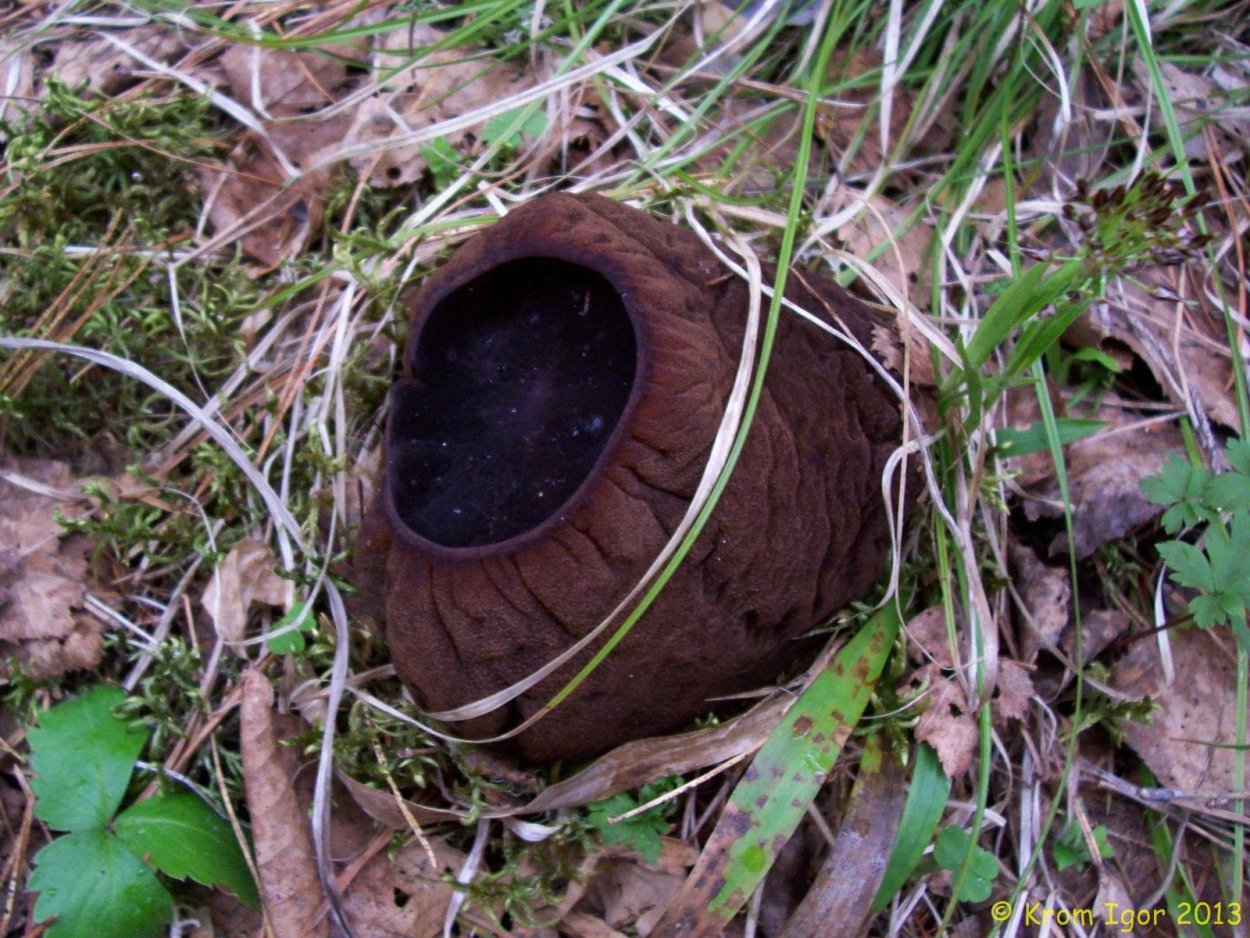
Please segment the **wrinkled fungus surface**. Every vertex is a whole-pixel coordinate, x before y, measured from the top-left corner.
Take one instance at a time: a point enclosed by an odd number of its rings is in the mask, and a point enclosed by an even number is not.
[[[413,364],[413,380],[398,389],[393,404],[390,456],[397,514],[411,530],[438,546],[458,548],[497,544],[530,531],[556,512],[579,488],[600,456],[628,401],[636,370],[636,341],[626,306],[606,278],[586,267],[550,258],[522,258],[499,266],[453,291],[432,310],[418,337]]]

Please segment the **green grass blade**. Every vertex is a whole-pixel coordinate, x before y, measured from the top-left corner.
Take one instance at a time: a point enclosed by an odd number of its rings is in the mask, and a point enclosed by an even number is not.
[[[825,781],[839,753],[867,705],[899,628],[899,614],[892,604],[875,613],[865,626],[842,648],[828,668],[816,677],[771,735],[733,793],[696,866],[652,936],[681,936],[718,935],[759,885]]]
[[[883,879],[872,905],[874,912],[884,908],[905,883],[917,866],[939,823],[950,791],[951,781],[944,773],[935,751],[925,742],[917,747],[912,781],[893,848],[889,857]]]

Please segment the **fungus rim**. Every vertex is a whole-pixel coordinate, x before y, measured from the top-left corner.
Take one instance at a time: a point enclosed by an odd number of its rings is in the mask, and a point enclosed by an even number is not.
[[[618,454],[628,425],[644,396],[650,374],[652,336],[636,306],[637,292],[629,286],[629,278],[594,252],[575,248],[563,250],[537,250],[520,248],[495,251],[488,266],[435,281],[419,287],[406,307],[416,310],[402,355],[403,375],[388,392],[383,471],[382,499],[394,537],[427,556],[446,561],[467,562],[512,553],[544,538],[551,530],[563,524],[584,504],[591,489],[601,481],[605,465]],[[421,335],[438,306],[455,291],[507,264],[527,260],[556,260],[582,267],[603,278],[615,292],[625,311],[636,344],[632,385],[614,426],[596,458],[577,487],[538,524],[514,536],[486,544],[451,546],[434,541],[415,530],[402,518],[395,504],[390,453],[395,398],[399,390],[412,379],[413,363]]]

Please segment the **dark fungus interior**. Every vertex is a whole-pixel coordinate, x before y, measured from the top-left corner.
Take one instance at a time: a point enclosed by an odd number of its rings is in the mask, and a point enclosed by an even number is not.
[[[392,399],[388,446],[391,494],[397,515],[410,529],[433,543],[452,548],[480,547],[505,541],[533,529],[558,511],[589,475],[624,410],[636,375],[636,338],[622,298],[605,278],[587,267],[551,258],[524,258],[498,265],[447,295],[430,313],[417,339],[410,380],[397,384]]]

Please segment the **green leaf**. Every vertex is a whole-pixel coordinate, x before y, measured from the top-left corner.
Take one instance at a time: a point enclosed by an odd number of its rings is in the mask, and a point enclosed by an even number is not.
[[[1203,552],[1193,545],[1178,541],[1169,541],[1158,544],[1158,551],[1171,569],[1171,578],[1180,585],[1209,592],[1214,591],[1215,585],[1210,564]]]
[[[993,855],[972,843],[970,835],[960,827],[947,827],[941,831],[935,843],[934,858],[938,865],[957,874],[971,848],[970,862],[956,901],[981,902],[988,898],[992,889],[992,884],[998,873],[998,865]]]
[[[519,120],[523,111],[531,105],[523,105],[500,114],[488,121],[482,131],[482,141],[488,145],[498,141],[505,146],[518,146],[522,136],[537,137],[545,131],[548,121],[545,112],[536,111],[515,127],[512,125]]]
[[[1208,485],[1205,492],[1206,501],[1211,507],[1226,511],[1236,511],[1250,509],[1250,477],[1238,471],[1223,473],[1215,476]]]
[[[271,631],[277,631],[297,623],[298,625],[290,631],[272,638],[266,639],[265,644],[268,650],[275,654],[298,654],[305,649],[306,643],[303,633],[312,631],[316,622],[306,603],[296,603],[287,614],[274,624]]]
[[[614,824],[608,819],[628,812],[651,798],[645,797],[638,803],[629,794],[621,793],[610,798],[590,805],[587,816],[588,823],[600,831],[604,843],[610,845],[622,845],[630,847],[651,864],[658,860],[662,846],[661,837],[668,830],[668,823],[662,815],[658,807]]]
[[[422,146],[419,152],[426,162],[436,185],[440,189],[446,187],[460,173],[460,153],[444,138],[438,138],[430,143]]]
[[[55,916],[56,920],[46,932],[47,938],[137,938],[160,934],[171,919],[172,899],[149,868],[113,835],[102,829],[76,831],[53,840],[39,852],[34,861],[35,867],[27,882],[27,889],[40,894],[33,913],[36,921],[44,921]]]
[[[231,826],[194,794],[180,792],[151,798],[133,805],[116,818],[114,826],[117,836],[125,845],[163,873],[178,879],[190,878],[206,886],[224,886],[252,908],[258,906],[259,900],[255,885]]]
[[[1193,465],[1175,453],[1170,453],[1158,475],[1147,477],[1141,481],[1142,491],[1151,502],[1171,506],[1161,520],[1164,530],[1171,534],[1203,521],[1213,520],[1216,516],[1206,505],[1206,490],[1213,476],[1206,470]]]
[[[1226,454],[1230,464],[1236,472],[1244,476],[1250,477],[1250,440],[1235,438],[1228,442]]]
[[[30,760],[35,776],[31,784],[36,797],[35,814],[53,829],[70,831],[103,827],[115,813],[124,795],[138,757],[147,739],[148,731],[115,718],[111,710],[126,697],[119,688],[102,686],[55,706],[41,715],[38,726],[29,730]]]
[[[1001,428],[995,431],[995,444],[1001,455],[1009,457],[1041,452],[1049,451],[1050,445],[1044,421],[1038,421],[1027,429]],[[1107,421],[1067,418],[1058,418],[1055,422],[1058,429],[1059,445],[1064,446],[1095,433],[1106,425]]]

